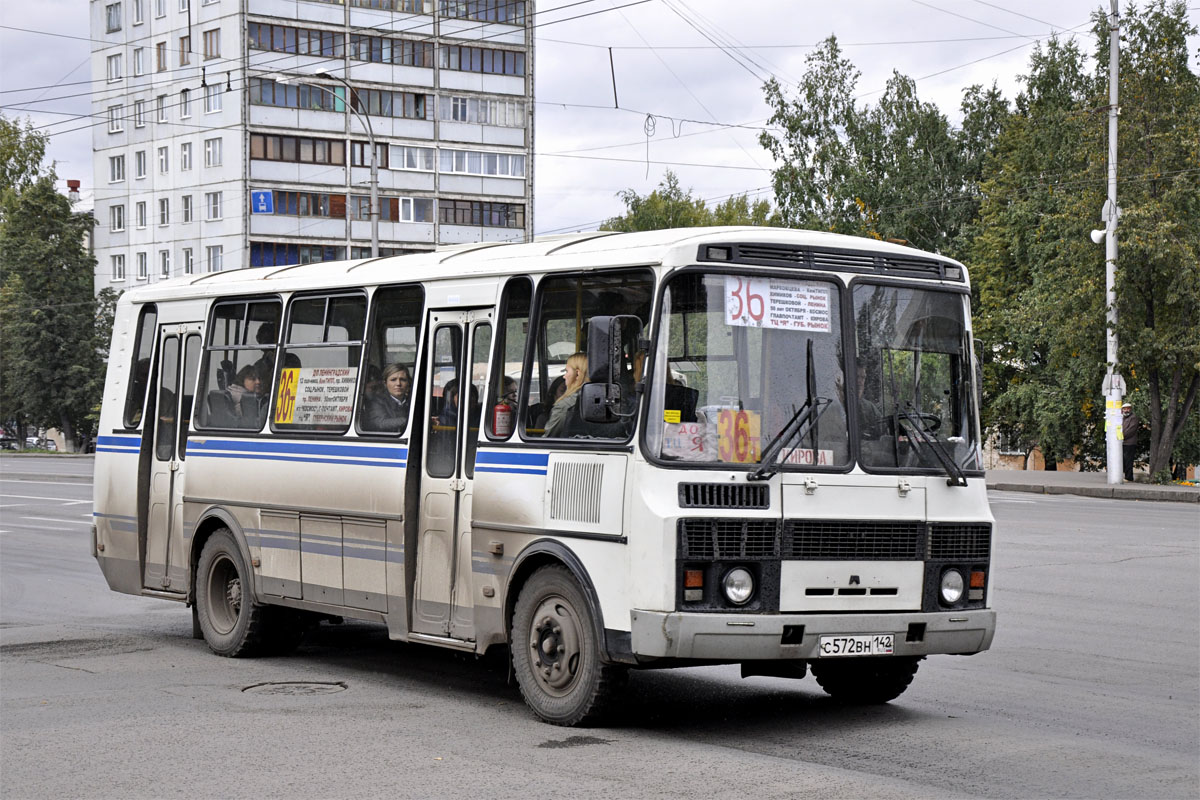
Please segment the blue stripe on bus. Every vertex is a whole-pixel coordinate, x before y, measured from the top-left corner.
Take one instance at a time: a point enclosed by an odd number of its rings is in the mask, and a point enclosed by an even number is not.
[[[407,456],[407,447],[399,446],[382,446],[279,441],[202,439],[192,437],[188,441],[188,455],[196,451],[228,451],[261,454],[288,455],[350,456],[361,458],[374,458],[390,460],[405,460]]]
[[[140,451],[142,439],[141,435],[111,436],[97,436],[97,442],[96,453],[113,453],[136,454]]]
[[[406,461],[370,461],[350,459],[322,458],[310,458],[280,455],[243,453],[224,453],[218,452],[210,453],[198,452],[193,454],[189,448],[188,457],[228,458],[281,461],[291,463],[312,463],[365,466],[397,468],[402,468],[406,466]]]
[[[505,473],[514,474],[543,475],[547,473],[549,453],[525,452],[477,451],[475,472]]]

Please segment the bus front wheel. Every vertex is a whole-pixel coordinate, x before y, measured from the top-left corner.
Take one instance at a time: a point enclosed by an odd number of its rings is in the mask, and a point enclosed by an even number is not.
[[[866,657],[812,661],[809,666],[820,687],[834,699],[849,704],[864,705],[886,703],[901,695],[911,683],[918,669],[919,658],[895,657]]]
[[[212,651],[222,656],[235,657],[256,655],[262,646],[264,638],[265,609],[253,603],[250,575],[233,535],[226,527],[215,531],[205,543],[198,561],[196,583],[196,597],[197,617],[203,637]]]
[[[542,720],[552,724],[570,726],[592,723],[603,717],[606,707],[627,674],[624,667],[602,663],[595,625],[582,590],[570,572],[560,565],[539,568],[521,588],[514,610],[510,635],[513,669],[525,701]]]

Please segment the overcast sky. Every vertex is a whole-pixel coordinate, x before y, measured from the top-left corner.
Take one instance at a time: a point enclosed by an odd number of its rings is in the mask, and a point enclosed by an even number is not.
[[[964,86],[996,83],[1011,101],[1034,43],[1052,35],[1079,36],[1085,53],[1092,52],[1089,16],[1100,4],[1086,0],[585,0],[542,0],[537,5],[535,67],[535,226],[537,234],[592,229],[624,208],[616,193],[629,187],[642,195],[654,189],[669,167],[696,196],[713,201],[742,192],[769,199],[771,159],[758,142],[759,131],[769,115],[761,88],[766,75],[793,85],[803,72],[805,56],[822,40],[833,33],[862,74],[858,87],[860,102],[875,102],[893,69],[917,79],[919,98],[936,102],[955,123]],[[6,116],[28,115],[52,134],[49,152],[61,179],[80,178],[86,190],[93,182],[90,123],[87,93],[90,79],[88,0],[0,0],[0,103]],[[738,61],[714,45],[697,27],[721,43],[742,48]],[[1188,14],[1196,25],[1200,3],[1190,1]],[[1200,41],[1190,41],[1193,71]]]

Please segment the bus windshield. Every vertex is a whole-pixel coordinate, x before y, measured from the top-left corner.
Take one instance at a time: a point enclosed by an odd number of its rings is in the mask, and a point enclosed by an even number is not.
[[[873,471],[903,468],[932,469],[942,471],[979,470],[978,442],[972,398],[971,360],[966,327],[966,297],[960,294],[902,286],[858,283],[853,290],[857,360],[856,377],[861,464]]]
[[[754,465],[762,463],[765,451],[771,464],[762,464],[764,469],[843,467],[849,463],[849,438],[845,406],[839,284],[813,277],[799,278],[737,275],[695,271],[678,274],[666,286],[659,324],[647,429],[648,450],[659,460]]]

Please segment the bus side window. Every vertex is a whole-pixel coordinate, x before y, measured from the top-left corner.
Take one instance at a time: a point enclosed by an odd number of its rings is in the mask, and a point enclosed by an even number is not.
[[[196,397],[195,424],[196,429],[232,429],[258,432],[265,424],[276,359],[279,324],[282,306],[279,300],[260,300],[218,302],[212,306]]]
[[[631,398],[631,405],[621,411],[629,415],[626,420],[605,424],[588,423],[582,419],[578,407],[582,385],[588,378],[586,333],[588,320],[597,315],[611,315],[615,310],[640,317],[644,328],[648,325],[654,284],[652,272],[640,269],[611,271],[548,277],[541,282],[537,301],[536,336],[530,371],[526,379],[529,411],[534,412],[536,395],[537,415],[531,414],[525,428],[526,436],[575,439],[625,439],[630,435],[635,411],[632,352],[628,353],[622,376],[624,394]]]
[[[485,405],[485,430],[489,439],[497,441],[508,440],[515,429],[519,411],[518,390],[523,372],[532,296],[532,283],[526,276],[510,279],[505,289],[500,318],[497,326],[493,368],[488,385],[488,401]],[[529,423],[533,421],[528,412],[537,405],[527,399],[525,406]]]
[[[293,298],[289,305],[278,381],[279,387],[273,394],[272,428],[277,431],[306,431],[340,435],[348,430],[352,417],[366,321],[366,296],[360,289],[335,293]]]
[[[154,335],[157,316],[156,305],[150,304],[143,307],[140,313],[133,351],[133,356],[123,420],[126,429],[136,429],[141,422],[149,380],[152,350],[154,346]]]
[[[416,372],[417,346],[423,312],[423,292],[420,286],[381,288],[374,293],[366,340],[365,373],[360,383],[358,403],[357,430],[361,433],[401,434],[407,429],[412,407],[412,391]]]

